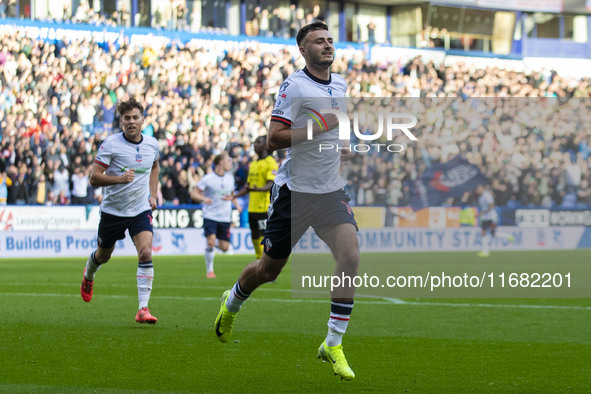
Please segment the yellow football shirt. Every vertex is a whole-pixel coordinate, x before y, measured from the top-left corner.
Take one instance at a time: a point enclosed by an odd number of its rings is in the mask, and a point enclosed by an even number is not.
[[[261,187],[265,186],[268,181],[274,180],[278,167],[277,163],[273,157],[270,155],[264,159],[255,161],[251,164],[247,180],[248,184],[252,186]],[[269,191],[250,191],[249,207],[248,210],[251,213],[266,213],[270,202]]]

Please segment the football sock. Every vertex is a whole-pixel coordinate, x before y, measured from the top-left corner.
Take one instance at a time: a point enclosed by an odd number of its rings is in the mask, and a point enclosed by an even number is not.
[[[214,263],[215,249],[213,248],[206,247],[205,252],[205,253],[206,273],[213,272],[214,270]]]
[[[337,302],[331,301],[331,310],[328,322],[328,331],[326,341],[327,346],[337,346],[341,344],[343,335],[346,331],[353,307],[354,301]]]
[[[253,238],[253,244],[255,252],[255,255],[257,260],[261,258],[262,257],[263,249],[263,245],[260,243],[263,241],[264,237],[259,237],[257,238]]]
[[[482,250],[484,253],[488,253],[489,251],[489,246],[491,239],[491,235],[487,232],[482,238]]]
[[[252,294],[249,292],[247,292],[242,289],[238,280],[233,287],[228,298],[226,302],[226,307],[229,312],[235,313],[239,311],[242,305],[248,298]]]
[[[141,309],[148,306],[149,299],[151,294],[154,271],[152,260],[147,261],[138,263],[137,276],[138,297],[139,303],[139,309]]]
[[[86,271],[84,277],[85,275],[86,280],[93,281],[94,279],[95,274],[100,268],[101,264],[97,263],[95,259],[95,255],[96,251],[95,249],[90,255],[87,261],[86,266]]]

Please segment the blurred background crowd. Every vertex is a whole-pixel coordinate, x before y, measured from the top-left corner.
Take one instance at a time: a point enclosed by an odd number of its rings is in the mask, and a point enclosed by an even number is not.
[[[190,190],[211,167],[214,154],[230,151],[238,188],[243,187],[253,155],[252,140],[266,133],[277,90],[284,78],[303,66],[302,59],[286,49],[264,52],[257,46],[218,53],[201,47],[176,43],[169,47],[99,44],[82,40],[73,42],[32,40],[15,33],[1,32],[0,37],[0,204],[31,204],[54,205],[101,203],[101,189],[91,187],[88,180],[97,148],[109,134],[120,131],[115,105],[121,98],[134,97],[146,105],[144,133],[158,138],[161,149],[159,204],[188,204]],[[409,143],[404,152],[360,154],[342,168],[350,182],[347,188],[356,205],[408,206],[412,182],[428,167],[460,152],[487,175],[500,206],[564,206],[591,205],[590,166],[589,103],[580,99],[591,94],[590,80],[563,77],[554,72],[515,72],[493,67],[477,68],[461,63],[435,65],[418,57],[404,63],[397,59],[372,63],[362,55],[338,56],[331,70],[348,80],[348,96],[369,99],[383,97],[400,101],[400,107],[411,106],[413,98],[421,98],[421,109],[428,121],[416,130],[420,143]],[[259,34],[293,35],[292,26],[281,28],[258,21]],[[445,202],[447,206],[473,204],[471,195]],[[280,163],[285,152],[276,152],[275,157]]]

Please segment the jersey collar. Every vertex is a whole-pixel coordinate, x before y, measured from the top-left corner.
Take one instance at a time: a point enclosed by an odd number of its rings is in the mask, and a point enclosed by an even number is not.
[[[306,75],[311,79],[316,82],[325,85],[330,85],[332,81],[332,76],[330,76],[328,80],[325,80],[318,78],[312,74],[311,74],[307,68],[308,67],[304,67],[303,70]]]
[[[135,142],[130,140],[125,136],[125,132],[122,132],[122,135],[125,140],[130,143],[133,144],[139,145],[140,144],[143,142],[143,133],[141,136],[141,140],[139,142]]]

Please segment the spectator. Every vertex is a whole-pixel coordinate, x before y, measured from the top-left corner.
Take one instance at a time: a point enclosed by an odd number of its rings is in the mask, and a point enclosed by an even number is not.
[[[80,166],[75,166],[74,173],[71,177],[72,188],[71,191],[71,200],[72,204],[77,205],[87,204],[89,177],[84,172]]]

